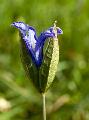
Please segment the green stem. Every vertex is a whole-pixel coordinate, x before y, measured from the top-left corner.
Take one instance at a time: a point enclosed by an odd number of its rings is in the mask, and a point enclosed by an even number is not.
[[[46,110],[45,97],[45,93],[42,94],[43,100],[43,120],[46,120]]]

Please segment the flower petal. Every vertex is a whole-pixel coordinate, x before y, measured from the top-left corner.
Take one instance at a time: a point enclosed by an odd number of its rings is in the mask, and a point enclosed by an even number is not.
[[[35,50],[36,44],[38,40],[37,35],[36,37],[36,32],[34,28],[22,22],[15,22],[10,25],[14,26],[20,30],[22,39],[24,40],[26,47],[27,48],[29,53],[32,57],[33,61],[35,61],[35,63],[39,64],[39,61],[38,63],[39,59],[39,53],[37,52],[41,52],[39,51],[36,52]]]
[[[22,37],[27,45],[29,50],[31,48],[34,49],[35,49],[35,45],[37,40],[36,32],[34,28],[22,22],[15,22],[10,25],[14,26],[19,29],[22,35]]]
[[[57,28],[57,34],[60,35],[58,34],[63,34],[62,28],[61,30],[58,26]]]
[[[28,26],[22,22],[13,22],[11,25],[19,29],[23,36],[25,36],[26,33],[24,32],[28,30]]]
[[[10,25],[14,26],[19,29],[23,30],[27,30],[28,28],[26,24],[22,22],[14,22]]]
[[[62,28],[61,30],[58,26],[57,28],[57,34],[60,35],[58,34],[63,34]],[[45,32],[49,33],[47,32],[52,33],[53,33],[53,27],[51,27]]]

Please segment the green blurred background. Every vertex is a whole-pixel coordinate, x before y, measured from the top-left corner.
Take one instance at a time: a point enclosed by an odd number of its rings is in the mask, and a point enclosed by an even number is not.
[[[22,66],[20,58],[20,47],[18,30],[10,26],[11,23],[15,21],[23,21],[28,24],[35,27],[39,36],[41,31],[45,30],[51,26],[52,26],[55,20],[58,21],[57,25],[63,30],[64,34],[59,36],[60,48],[60,62],[58,66],[58,70],[53,84],[49,90],[46,95],[47,116],[47,120],[89,120],[89,0],[31,0],[0,0],[0,120],[42,120],[42,98],[40,94],[36,91],[31,82],[27,79]]]

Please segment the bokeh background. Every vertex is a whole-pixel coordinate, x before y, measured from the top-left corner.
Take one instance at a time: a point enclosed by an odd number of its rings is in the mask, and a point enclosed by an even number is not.
[[[59,36],[60,56],[60,61],[58,66],[58,70],[54,81],[51,87],[47,93],[46,96],[47,115],[47,119],[52,120],[89,120],[89,0],[31,0],[0,0],[0,120],[42,120],[42,98],[40,94],[36,90],[33,86],[31,82],[27,79],[22,66],[20,58],[20,51],[19,34],[17,29],[11,27],[10,24],[15,21],[23,21],[30,25],[35,27],[39,36],[41,31],[45,30],[51,26],[52,26],[55,20],[58,21],[57,25],[63,30],[64,34]]]

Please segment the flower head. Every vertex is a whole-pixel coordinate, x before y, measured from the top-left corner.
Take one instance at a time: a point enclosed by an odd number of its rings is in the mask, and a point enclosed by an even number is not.
[[[37,67],[40,67],[43,59],[43,47],[46,39],[50,37],[52,38],[55,37],[55,34],[53,30],[53,27],[51,27],[47,30],[41,33],[40,36],[37,37],[36,32],[34,28],[22,22],[15,22],[11,24],[13,26],[19,29],[19,30],[21,34],[21,36],[25,43],[27,50],[28,48],[29,55],[31,55],[33,61]],[[57,34],[63,34],[63,32],[58,26],[57,29]]]

